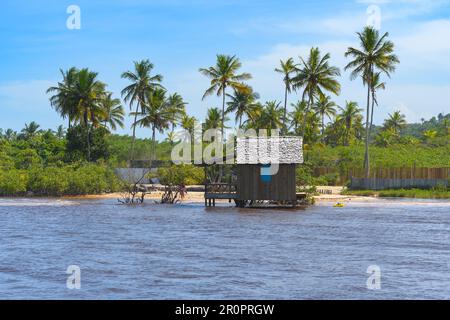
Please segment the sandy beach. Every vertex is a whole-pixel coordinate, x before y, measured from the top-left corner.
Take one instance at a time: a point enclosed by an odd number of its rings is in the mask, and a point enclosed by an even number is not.
[[[321,194],[313,197],[315,200],[321,202],[339,202],[362,201],[372,201],[378,199],[375,197],[363,196],[341,195],[342,187],[318,187],[318,190],[329,190],[333,193],[329,194]],[[74,196],[68,196],[63,198],[74,199],[121,199],[123,195],[122,193],[109,193],[107,194],[94,195]],[[182,202],[189,203],[204,203],[204,193],[201,191],[188,191],[184,198]],[[159,191],[154,191],[146,195],[145,199],[150,200],[160,200],[163,192]],[[217,202],[222,203],[227,203],[227,200],[217,200]]]

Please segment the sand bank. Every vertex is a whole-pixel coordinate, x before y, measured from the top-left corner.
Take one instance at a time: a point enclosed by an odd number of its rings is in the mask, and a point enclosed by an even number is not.
[[[331,202],[338,202],[361,201],[372,201],[376,199],[375,197],[357,196],[334,194],[322,194],[314,197],[316,201]],[[120,193],[108,193],[110,194],[93,195],[77,196],[63,197],[70,199],[120,199],[123,195]],[[199,191],[191,191],[186,194],[182,202],[197,203],[204,203],[204,193]],[[149,194],[147,194],[145,199],[152,200],[160,200],[163,192],[156,191]],[[220,202],[228,202],[227,200],[219,201]]]

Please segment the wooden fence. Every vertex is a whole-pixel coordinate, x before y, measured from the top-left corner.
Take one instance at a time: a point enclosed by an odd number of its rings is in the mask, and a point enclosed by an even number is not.
[[[316,167],[313,173],[315,177],[333,174],[338,174],[338,183],[342,185],[350,181],[350,188],[355,189],[371,189],[375,190],[405,188],[431,188],[440,185],[447,185],[450,177],[450,167],[436,168],[411,167],[389,168],[372,168],[368,179],[365,178],[365,173],[363,168],[352,168],[345,172],[339,171],[339,168],[321,167]]]
[[[448,179],[424,179],[398,178],[394,179],[384,178],[371,178],[367,179],[363,178],[356,178],[352,177],[351,179],[350,188],[357,190],[374,190],[397,189],[404,189],[417,188],[426,189],[436,187],[441,185],[446,187],[448,184]]]
[[[383,179],[431,179],[435,180],[440,179],[449,179],[450,175],[450,167],[436,168],[410,167],[401,167],[399,168],[373,168],[370,172],[370,178]],[[340,172],[338,168],[328,167],[315,167],[313,173],[315,177],[330,174],[339,174],[340,178],[339,180],[344,183],[352,178],[364,178],[364,168],[352,168],[345,172]]]

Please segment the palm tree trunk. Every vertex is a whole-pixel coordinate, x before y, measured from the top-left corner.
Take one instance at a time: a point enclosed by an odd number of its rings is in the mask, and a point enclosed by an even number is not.
[[[172,147],[174,142],[173,139],[174,135],[175,123],[172,123],[171,133],[171,137],[170,144]]]
[[[346,124],[345,141],[345,146],[349,146],[349,142],[351,129],[352,125],[351,120],[348,120]]]
[[[134,159],[134,155],[135,139],[136,124],[137,120],[137,115],[139,104],[137,104],[134,118],[132,136],[132,140],[130,152],[129,161],[129,165],[131,166]]]
[[[223,91],[223,99],[222,103],[223,101],[222,108],[222,115],[221,128],[222,142],[224,139],[224,120],[225,104],[225,97],[226,99],[225,88]]]
[[[369,153],[369,128],[370,118],[369,120],[370,112],[370,102],[371,84],[371,80],[370,78],[367,84],[368,88],[367,97],[366,120],[366,129],[365,150],[364,164],[365,174],[365,178],[369,178],[370,174]]]
[[[155,126],[153,123],[152,128],[152,147],[151,161],[150,168],[153,168],[153,163],[156,159],[156,149],[155,132]]]
[[[87,159],[89,163],[91,160],[90,139],[90,128],[89,124],[86,124],[87,134]]]
[[[307,109],[306,107],[305,112],[303,119],[302,128],[302,132],[301,136],[303,140],[303,143],[305,143],[306,120],[310,107],[312,103],[312,98],[309,94]]]
[[[84,111],[83,116],[83,120],[86,131],[86,135],[87,151],[87,160],[89,163],[91,159],[90,152],[90,129],[88,119],[88,115],[87,111]]]
[[[285,91],[285,95],[284,108],[283,125],[283,130],[286,135],[287,128],[286,127],[286,121],[287,105],[288,90],[288,86],[286,84]]]
[[[372,100],[371,113],[370,122],[369,133],[369,137],[371,136],[373,123],[374,110],[375,102],[375,94],[373,90],[372,92]]]
[[[322,113],[322,139],[323,143],[325,141],[324,132],[324,113]]]
[[[223,93],[222,113],[221,130],[221,139],[222,147],[223,149],[223,144],[225,140],[224,133],[224,121],[225,103],[226,94],[225,91],[225,87],[222,93]],[[218,182],[220,183],[222,179],[223,175],[223,169],[222,164],[219,164],[219,175]]]

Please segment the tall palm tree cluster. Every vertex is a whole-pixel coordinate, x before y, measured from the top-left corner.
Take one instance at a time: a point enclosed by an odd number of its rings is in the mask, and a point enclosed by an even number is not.
[[[150,158],[152,162],[156,159],[156,132],[162,133],[170,127],[169,140],[173,145],[175,137],[174,132],[176,125],[183,125],[185,129],[190,130],[194,123],[193,119],[186,114],[185,108],[186,104],[181,96],[177,93],[169,95],[166,90],[162,85],[163,76],[159,74],[151,74],[155,66],[148,60],[144,60],[134,62],[134,70],[123,72],[122,77],[131,83],[120,92],[125,102],[129,103],[131,112],[130,114],[134,119],[132,126],[132,143],[130,151],[130,161],[134,160],[134,150],[136,126],[151,128],[152,145]]]
[[[288,134],[290,130],[304,138],[304,142],[314,142],[314,137],[320,129],[322,141],[333,140],[348,145],[353,137],[361,138],[362,124],[361,110],[355,102],[348,101],[344,108],[339,107],[341,114],[336,114],[336,105],[331,99],[330,95],[340,95],[341,85],[337,79],[340,75],[340,70],[330,64],[330,54],[322,55],[318,48],[311,48],[309,55],[306,59],[300,58],[298,64],[292,57],[280,62],[280,66],[274,70],[283,76],[284,90],[284,103],[273,101],[267,102],[263,105],[256,101],[258,96],[244,81],[252,77],[246,73],[238,74],[241,64],[235,56],[218,55],[216,65],[212,67],[200,69],[200,72],[211,79],[210,87],[205,91],[204,97],[215,93],[222,98],[222,120],[227,112],[235,112],[239,126],[270,129],[279,128],[284,134]],[[365,154],[364,167],[366,171],[366,176],[369,176],[369,139],[373,123],[374,110],[378,103],[376,92],[384,90],[386,85],[381,79],[382,75],[390,76],[399,60],[394,53],[394,44],[388,40],[388,32],[381,35],[374,27],[366,26],[363,31],[357,33],[360,43],[360,48],[349,47],[344,56],[353,59],[345,66],[345,70],[351,70],[351,80],[359,78],[367,89],[367,101],[365,121]],[[288,101],[288,95],[293,92],[300,92],[300,100],[293,105],[293,112],[287,113]],[[325,118],[335,119],[325,130]],[[230,86],[234,91],[233,97],[224,92]],[[228,110],[224,109],[227,95],[230,99]],[[221,124],[223,130],[225,124],[223,120]],[[247,120],[242,122],[244,114]],[[289,125],[288,114],[291,120]]]
[[[111,92],[106,91],[106,84],[98,80],[98,74],[87,69],[77,69],[73,67],[66,71],[60,70],[63,78],[57,85],[48,89],[47,92],[53,94],[50,98],[50,103],[61,116],[68,119],[68,124],[69,128],[75,124],[81,124],[86,130],[87,156],[87,160],[90,161],[91,130],[96,127],[103,126],[108,127],[114,130],[118,127],[123,127],[124,111],[119,99],[114,99]]]
[[[380,81],[380,75],[383,74],[390,77],[391,73],[395,71],[395,66],[399,63],[399,59],[394,53],[394,43],[386,39],[389,35],[387,32],[380,36],[379,31],[372,27],[366,27],[363,31],[357,33],[360,43],[360,48],[349,47],[345,54],[346,57],[351,57],[352,61],[347,64],[345,70],[351,70],[351,79],[361,78],[365,86],[367,86],[366,123],[365,128],[365,150],[364,165],[366,178],[370,175],[369,155],[369,137],[371,125],[373,118],[373,108],[378,103],[376,97],[376,91],[385,88],[385,84]]]
[[[351,79],[359,78],[367,89],[367,101],[364,129],[362,111],[355,101],[347,101],[344,107],[337,106],[332,97],[340,94],[341,88],[338,78],[341,74],[339,69],[330,63],[330,53],[322,54],[318,48],[311,48],[306,58],[281,60],[275,71],[282,76],[284,96],[282,102],[276,101],[259,102],[260,97],[246,81],[252,78],[250,74],[240,71],[242,64],[236,56],[217,54],[215,66],[198,69],[200,73],[208,78],[210,82],[203,95],[203,99],[214,94],[221,99],[221,108],[209,108],[202,129],[220,128],[223,137],[226,124],[232,117],[240,129],[280,129],[283,135],[293,134],[301,136],[307,144],[317,142],[348,145],[355,139],[361,140],[365,138],[366,150],[364,166],[368,175],[369,159],[369,139],[373,123],[374,109],[378,105],[377,92],[385,89],[386,84],[382,80],[382,75],[390,76],[399,60],[394,53],[394,44],[387,39],[388,33],[381,35],[373,27],[365,27],[363,31],[357,33],[360,43],[360,48],[349,47],[344,56],[352,59],[344,68],[351,71]],[[145,127],[151,130],[152,143],[151,160],[156,160],[156,133],[167,133],[167,139],[172,145],[175,141],[175,128],[179,126],[194,134],[196,119],[186,113],[186,104],[181,96],[176,93],[170,95],[162,85],[163,75],[153,73],[154,65],[148,60],[134,62],[134,69],[122,73],[122,78],[129,82],[121,93],[123,99],[129,106],[132,119],[132,138],[129,159],[134,160],[136,132],[136,127]],[[54,94],[50,99],[52,105],[61,116],[68,119],[69,127],[76,123],[83,125],[89,131],[92,127],[104,126],[114,130],[118,127],[123,127],[124,112],[119,99],[113,98],[111,93],[106,91],[106,85],[97,79],[97,73],[84,69],[71,68],[67,71],[61,71],[63,79],[57,86],[49,88],[48,92]],[[389,122],[389,127],[398,130],[403,125],[395,112]],[[289,104],[289,97],[293,94],[298,94],[297,102]]]

